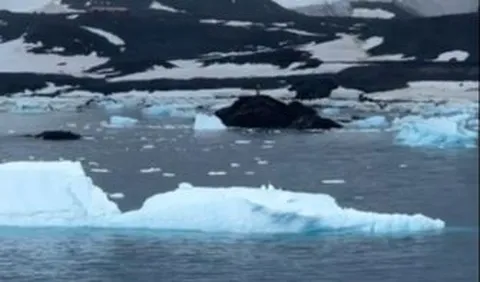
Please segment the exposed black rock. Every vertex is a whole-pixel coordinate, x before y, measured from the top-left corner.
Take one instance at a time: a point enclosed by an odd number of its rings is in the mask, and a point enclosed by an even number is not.
[[[32,137],[38,139],[48,140],[53,141],[68,141],[79,140],[83,137],[81,135],[70,131],[54,130],[50,130],[52,131],[44,131],[38,134],[32,134],[34,135],[28,134],[23,136],[28,137]]]
[[[263,95],[257,95],[253,96],[246,96],[238,98],[231,106],[220,109],[215,112],[225,125],[234,127],[271,129],[278,128],[307,129],[324,129],[341,128],[342,126],[333,120],[320,117],[315,110],[296,101],[289,104],[286,104],[271,97]]]
[[[332,78],[325,77],[327,78],[312,79],[303,81],[294,84],[288,89],[296,92],[295,98],[302,100],[317,99],[326,98],[330,96],[332,90],[336,89],[340,85]]]

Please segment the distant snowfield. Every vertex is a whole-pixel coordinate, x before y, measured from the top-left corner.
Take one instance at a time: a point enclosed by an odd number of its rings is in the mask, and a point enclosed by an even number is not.
[[[119,46],[124,46],[125,44],[124,40],[117,36],[112,33],[106,31],[101,29],[85,26],[83,26],[83,28],[95,34],[105,38],[106,39],[111,43],[114,45]]]
[[[102,64],[108,61],[108,59],[99,57],[93,53],[87,56],[82,55],[72,56],[62,56],[54,54],[37,54],[29,53],[28,50],[32,48],[42,46],[40,45],[26,43],[23,37],[18,39],[6,42],[0,44],[0,72],[15,73],[24,72],[54,74],[68,74],[74,76],[89,76],[84,72],[92,67]]]
[[[39,10],[51,2],[53,0],[1,0],[0,3],[0,10],[7,10],[13,12],[34,12]]]
[[[441,54],[435,59],[434,60],[434,61],[443,62],[447,62],[453,60],[460,62],[465,61],[470,55],[468,52],[460,50],[453,50]]]
[[[387,19],[391,19],[395,17],[395,14],[385,10],[377,8],[378,9],[358,8],[354,8],[353,10],[352,17],[365,18],[370,18]]]
[[[58,14],[74,12],[81,12],[75,10],[69,9],[68,6],[61,3],[61,0],[0,0],[0,10],[6,10],[11,12],[24,13],[35,13]]]
[[[160,10],[174,13],[178,13],[182,12],[183,13],[185,11],[181,11],[171,7],[164,5],[157,1],[153,1],[150,6],[149,8],[155,10]]]

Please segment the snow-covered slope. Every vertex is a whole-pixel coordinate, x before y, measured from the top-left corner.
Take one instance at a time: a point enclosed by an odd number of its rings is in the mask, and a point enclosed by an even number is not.
[[[476,80],[478,76],[478,41],[471,38],[477,38],[478,14],[432,18],[417,18],[406,21],[356,18],[328,18],[310,17],[289,11],[269,0],[239,0],[235,1],[207,0],[201,3],[208,5],[219,4],[226,12],[197,5],[197,1],[188,2],[157,0],[159,4],[184,12],[173,12],[168,9],[151,9],[152,1],[134,3],[145,5],[146,10],[123,13],[101,12],[84,12],[65,14],[49,14],[0,12],[0,96],[50,89],[42,94],[55,96],[76,91],[83,91],[108,94],[135,90],[156,91],[212,89],[283,89],[317,89],[318,81],[325,77],[333,78],[343,87],[368,92],[386,91],[404,87],[411,81],[434,80]],[[249,8],[257,5],[259,10],[248,12]],[[75,2],[68,3],[76,9]]]

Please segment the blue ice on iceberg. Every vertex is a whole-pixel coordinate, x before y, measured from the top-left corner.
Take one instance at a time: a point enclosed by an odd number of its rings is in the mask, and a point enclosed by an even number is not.
[[[277,189],[273,186],[256,188],[246,187],[232,187],[220,188],[196,187],[183,182],[176,190],[155,195],[147,199],[139,210],[122,213],[103,190],[96,187],[85,173],[80,163],[76,162],[63,161],[61,162],[17,162],[0,164],[0,177],[2,184],[0,191],[0,226],[27,227],[97,227],[113,229],[128,229],[135,228],[171,231],[222,232],[250,234],[281,233],[299,234],[309,232],[326,232],[347,231],[351,234],[374,235],[390,235],[443,230],[446,224],[440,219],[433,219],[420,214],[413,215],[367,212],[339,206],[334,198],[325,194],[292,192]]]
[[[218,117],[214,115],[210,115],[202,113],[198,113],[195,117],[194,126],[193,125],[194,130],[199,131],[212,131],[223,130],[228,129]]]
[[[478,118],[466,113],[449,116],[426,117],[418,116],[409,116],[395,120],[392,128],[396,131],[395,142],[398,144],[415,147],[419,146],[424,147],[451,148],[472,148],[477,146],[478,138]]]
[[[389,127],[389,122],[385,116],[377,115],[376,116],[372,116],[367,118],[353,121],[348,124],[348,127],[352,128],[363,129],[381,129]]]

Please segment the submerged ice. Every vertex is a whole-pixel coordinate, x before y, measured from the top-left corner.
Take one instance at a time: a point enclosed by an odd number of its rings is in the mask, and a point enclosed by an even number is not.
[[[61,162],[19,162],[0,164],[0,176],[2,183],[0,190],[0,226],[41,227],[71,227],[142,228],[166,230],[209,232],[256,233],[292,233],[345,231],[350,233],[371,234],[384,234],[407,233],[438,230],[445,228],[445,223],[438,219],[432,219],[423,215],[383,214],[340,207],[333,197],[323,194],[303,193],[280,190],[270,186],[266,188],[233,187],[223,188],[195,187],[189,184],[183,183],[175,190],[155,195],[147,199],[139,210],[121,213],[115,203],[110,200],[107,194],[93,184],[84,172],[80,163],[63,161]]]

